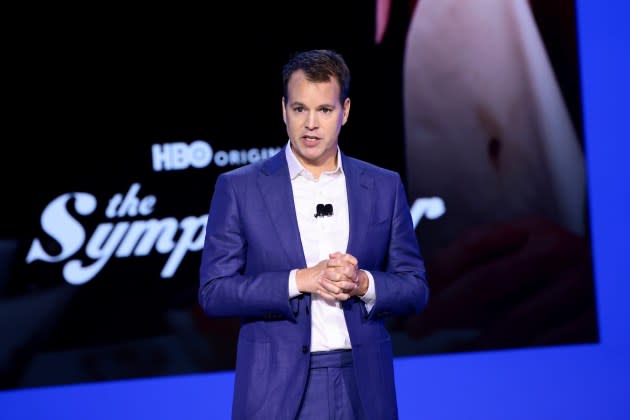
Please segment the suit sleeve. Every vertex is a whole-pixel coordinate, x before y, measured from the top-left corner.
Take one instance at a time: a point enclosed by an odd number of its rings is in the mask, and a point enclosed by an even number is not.
[[[387,262],[385,271],[370,270],[374,278],[376,299],[375,304],[368,314],[370,318],[379,318],[392,315],[403,315],[420,312],[427,303],[429,296],[429,291],[424,263],[419,248],[404,188],[399,176],[396,176],[396,192],[394,201],[388,250]]]
[[[200,268],[200,280],[198,299],[201,307],[208,316],[233,316],[269,319],[295,318],[288,294],[288,281],[290,270],[273,272],[246,273],[248,246],[261,246],[257,244],[248,244],[243,227],[241,209],[232,181],[225,173],[218,177],[210,206],[204,246]]]

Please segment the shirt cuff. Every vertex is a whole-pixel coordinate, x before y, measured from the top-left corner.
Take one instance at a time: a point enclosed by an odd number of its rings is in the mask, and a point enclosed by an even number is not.
[[[292,269],[289,274],[288,285],[289,295],[289,299],[291,299],[300,295],[301,293],[298,289],[296,279],[296,274],[298,270],[299,269]]]
[[[367,274],[368,280],[369,281],[367,291],[360,299],[364,302],[367,312],[369,313],[374,305],[376,300],[375,287],[374,283],[374,279],[372,275],[369,271],[365,270],[360,270]]]

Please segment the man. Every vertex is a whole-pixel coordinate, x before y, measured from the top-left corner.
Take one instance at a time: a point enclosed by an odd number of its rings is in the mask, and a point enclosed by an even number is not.
[[[218,177],[210,209],[200,272],[199,303],[208,316],[239,316],[242,320],[238,343],[233,409],[234,419],[396,419],[397,410],[390,339],[384,324],[384,316],[419,312],[426,304],[428,296],[423,260],[420,255],[404,189],[398,174],[346,156],[339,151],[338,136],[350,112],[349,86],[350,73],[342,57],[333,51],[315,50],[296,54],[283,68],[284,94],[281,105],[289,139],[283,151],[266,160],[225,173]]]

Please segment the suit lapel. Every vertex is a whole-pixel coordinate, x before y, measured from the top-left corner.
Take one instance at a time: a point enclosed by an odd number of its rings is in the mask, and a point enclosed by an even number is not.
[[[304,255],[297,221],[291,184],[284,148],[279,153],[264,162],[258,178],[258,183],[267,211],[270,216],[274,229],[280,242],[279,246],[283,249],[288,258],[289,266],[294,267],[306,267],[306,260]],[[374,180],[368,175],[351,159],[342,154],[342,158],[347,190],[349,218],[349,238],[346,252],[356,256],[364,243],[366,231],[365,227],[371,219],[371,213],[373,209],[374,185]]]
[[[283,248],[287,256],[290,267],[306,267],[306,261],[304,255],[298,227],[290,178],[284,148],[280,152],[265,161],[258,178],[258,184],[273,225],[280,243],[276,245]]]
[[[373,179],[366,174],[352,160],[348,158],[342,152],[342,157],[343,167],[346,179],[346,185],[348,200],[349,222],[349,238],[347,252],[353,255],[357,255],[359,250],[364,243],[364,239],[366,230],[365,227],[369,223],[371,214],[373,207],[372,201],[373,197]]]

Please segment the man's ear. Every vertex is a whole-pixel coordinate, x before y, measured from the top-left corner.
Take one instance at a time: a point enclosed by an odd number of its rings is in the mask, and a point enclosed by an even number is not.
[[[286,125],[287,120],[286,118],[286,114],[285,99],[283,95],[282,100],[282,110],[283,120]]]
[[[345,125],[346,121],[347,122],[349,115],[351,102],[349,97],[345,99],[343,106],[343,116],[342,125]]]

